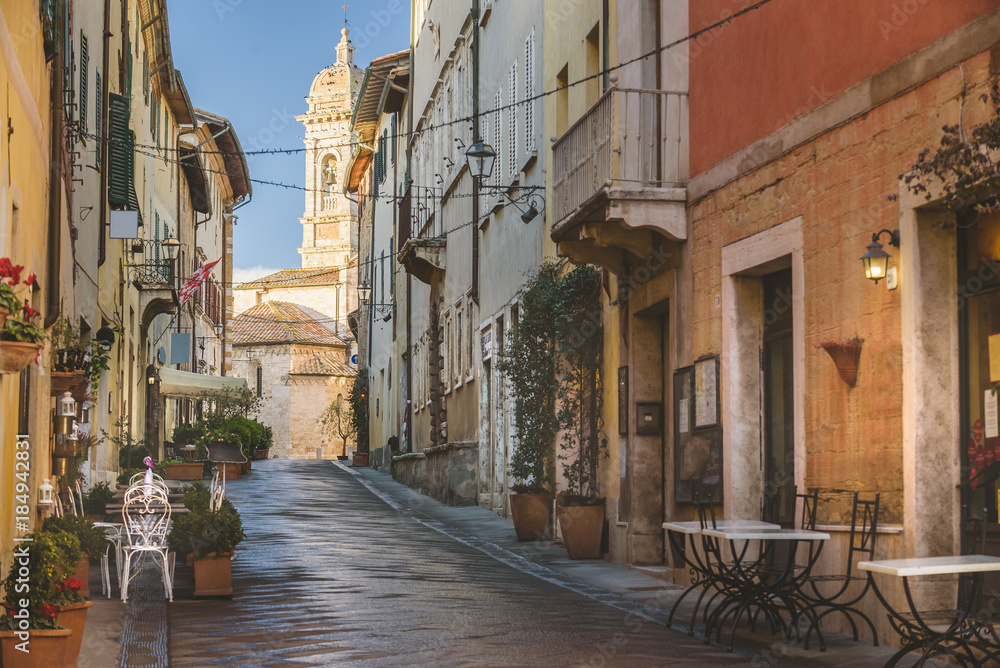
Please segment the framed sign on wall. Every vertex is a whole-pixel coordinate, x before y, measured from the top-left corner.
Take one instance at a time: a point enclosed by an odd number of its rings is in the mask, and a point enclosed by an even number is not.
[[[699,399],[697,375],[699,366],[697,365],[678,369],[674,374],[673,382],[674,492],[674,503],[694,503],[696,492],[701,500],[711,499],[716,503],[722,503],[722,429],[718,427],[707,428],[699,424]],[[714,405],[718,404],[716,393]],[[702,419],[707,418],[703,412]]]
[[[698,429],[719,426],[719,358],[717,355],[704,358],[695,362],[694,367],[695,399],[695,428]]]

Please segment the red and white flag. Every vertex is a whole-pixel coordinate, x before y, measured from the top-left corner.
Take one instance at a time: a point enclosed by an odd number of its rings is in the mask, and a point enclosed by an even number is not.
[[[183,305],[197,290],[200,286],[208,277],[212,268],[221,260],[216,260],[199,268],[193,273],[180,290],[179,295],[179,303]]]

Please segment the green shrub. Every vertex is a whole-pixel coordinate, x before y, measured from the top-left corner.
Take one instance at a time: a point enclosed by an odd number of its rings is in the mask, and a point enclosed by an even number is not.
[[[101,515],[106,515],[106,506],[113,501],[114,491],[107,482],[101,482],[92,485],[84,494],[83,499],[84,510],[86,514]]]
[[[46,532],[63,532],[73,535],[78,539],[80,548],[85,555],[95,558],[103,554],[108,546],[108,542],[103,531],[95,526],[93,521],[85,517],[68,515],[62,517],[50,516],[44,522],[42,530]]]
[[[210,500],[210,490],[205,484],[197,481],[185,489],[183,501],[190,513],[173,515],[168,541],[169,549],[182,556],[193,552],[198,558],[213,553],[223,553],[231,551],[245,538],[239,513],[228,499],[224,499],[220,508],[215,511],[209,510]]]
[[[75,535],[61,531],[37,531],[30,536],[31,541],[19,544],[18,549],[27,549],[27,557],[14,559],[7,577],[3,582],[5,598],[8,603],[27,601],[30,614],[28,621],[30,629],[57,628],[54,606],[65,598],[56,586],[72,575],[83,557],[79,540]],[[7,614],[0,616],[0,628],[12,628],[13,618]],[[26,583],[22,569],[26,566],[28,571]]]

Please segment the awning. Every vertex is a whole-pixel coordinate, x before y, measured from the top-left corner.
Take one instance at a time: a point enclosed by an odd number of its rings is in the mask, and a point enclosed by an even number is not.
[[[160,396],[181,397],[203,397],[212,392],[249,390],[246,379],[228,377],[212,376],[181,371],[166,367],[159,368],[160,390]]]

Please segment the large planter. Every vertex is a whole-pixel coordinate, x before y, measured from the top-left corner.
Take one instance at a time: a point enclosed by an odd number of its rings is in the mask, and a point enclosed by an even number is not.
[[[76,664],[75,657],[67,657],[67,646],[72,633],[70,629],[63,628],[59,629],[48,629],[30,630],[28,652],[19,651],[16,646],[22,642],[17,636],[15,631],[0,631],[0,644],[2,644],[2,665],[11,667],[24,668],[75,668]]]
[[[34,360],[42,347],[41,344],[12,341],[4,341],[0,340],[0,373],[8,374],[11,373],[18,373],[28,366]]]
[[[518,540],[523,542],[536,540],[543,537],[548,519],[551,500],[550,494],[544,493],[535,494],[523,493],[517,493],[510,496],[511,511],[515,529]]]
[[[50,374],[50,394],[53,396],[60,396],[64,393],[73,389],[83,376],[83,371],[75,371],[59,372],[57,371]]]
[[[233,590],[231,584],[231,560],[233,552],[218,554],[214,553],[198,558],[194,558],[195,596],[233,596]]]
[[[225,477],[226,481],[240,479],[242,475],[242,464],[229,462],[231,463],[221,463],[217,465],[219,468],[221,479],[224,467]]]
[[[593,506],[558,506],[558,517],[566,549],[571,559],[599,559],[601,555],[601,541],[603,529],[604,509],[603,505]]]
[[[79,593],[82,597],[89,598],[90,596],[89,586],[90,574],[90,559],[88,555],[84,555],[77,567],[72,577],[78,580],[83,585]]]
[[[190,463],[186,462],[184,463],[170,463],[164,464],[164,478],[166,479],[182,481],[199,480],[203,479],[204,469],[204,464],[200,462],[196,462]]]
[[[61,606],[57,606],[57,623],[64,628],[72,631],[72,635],[68,638],[65,658],[68,665],[76,666],[82,643],[88,609],[94,605],[90,600],[85,602]]]
[[[353,465],[356,467],[365,467],[369,466],[369,453],[355,453],[353,456]]]

